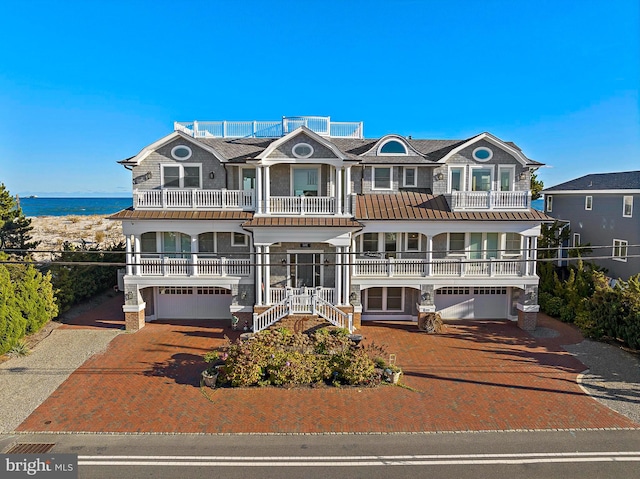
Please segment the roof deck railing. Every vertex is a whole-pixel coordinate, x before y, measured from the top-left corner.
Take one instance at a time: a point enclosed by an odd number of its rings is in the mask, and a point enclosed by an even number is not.
[[[297,117],[284,117],[278,121],[208,121],[174,122],[174,130],[182,132],[196,138],[279,138],[303,126],[322,136],[337,138],[353,138],[360,139],[364,138],[363,127],[363,122],[332,122],[330,117],[308,116],[301,116]]]

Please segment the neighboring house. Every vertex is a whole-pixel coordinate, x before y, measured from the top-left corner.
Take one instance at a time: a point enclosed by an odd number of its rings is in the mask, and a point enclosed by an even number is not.
[[[614,279],[618,278],[627,279],[631,276],[640,272],[640,209],[640,171],[630,171],[587,175],[544,190],[545,204],[545,212],[555,218],[568,222],[571,231],[570,246],[574,247],[589,244],[593,249],[594,263],[607,270],[607,275]]]
[[[276,122],[176,122],[174,131],[120,163],[133,172],[133,207],[110,217],[122,221],[126,241],[127,265],[124,277],[126,329],[137,330],[149,319],[229,318],[234,313],[253,322],[253,330],[261,330],[292,313],[312,314],[352,330],[363,320],[412,320],[437,310],[446,319],[510,318],[525,328],[535,327],[538,281],[535,271],[536,249],[541,223],[551,219],[530,207],[530,173],[542,164],[528,159],[518,147],[486,132],[464,140],[419,140],[392,134],[365,140],[362,122],[333,122],[327,117],[286,117]]]

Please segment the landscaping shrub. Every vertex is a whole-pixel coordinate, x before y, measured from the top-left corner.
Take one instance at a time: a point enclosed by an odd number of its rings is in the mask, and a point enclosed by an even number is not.
[[[294,333],[284,328],[262,331],[245,340],[239,339],[227,346],[221,356],[225,358],[224,365],[221,369],[220,381],[235,387],[240,386],[262,386],[269,385],[278,386],[311,385],[318,383],[361,385],[373,384],[376,380],[375,365],[370,353],[366,348],[355,348],[347,333],[338,329],[330,329],[324,328],[311,334]]]

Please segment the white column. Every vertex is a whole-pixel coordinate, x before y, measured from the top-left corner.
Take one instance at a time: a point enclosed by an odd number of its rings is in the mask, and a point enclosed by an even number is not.
[[[263,210],[262,179],[262,166],[256,166],[256,186],[255,190],[257,206],[257,213],[261,213],[265,210]]]
[[[134,237],[134,264],[135,262],[134,271],[134,275],[140,275],[141,271],[140,263],[141,259],[140,253],[141,247],[140,240],[140,236],[136,235]]]
[[[131,276],[133,271],[132,262],[133,259],[132,254],[132,245],[131,236],[129,235],[125,237],[126,243],[126,274],[130,276],[130,274]]]
[[[264,278],[265,276],[264,285],[265,304],[271,304],[270,287],[270,265],[271,261],[270,254],[270,246],[263,246],[264,256]]]
[[[531,239],[531,250],[530,254],[531,262],[531,268],[530,273],[531,275],[535,275],[536,268],[537,250],[537,245],[538,237],[536,236],[532,236]]]
[[[335,250],[335,265],[334,269],[335,281],[335,296],[334,300],[336,305],[342,305],[342,269],[341,267],[342,263],[341,256],[341,252],[342,248],[336,245]]]
[[[198,254],[197,256],[198,250],[198,237],[199,236],[195,235],[191,237],[191,253],[192,273],[193,277],[198,275]]]
[[[261,255],[262,251],[262,246],[256,245],[255,250],[254,260],[255,266],[255,273],[256,295],[256,303],[259,307],[263,305],[262,298],[262,259]]]
[[[342,255],[343,259],[341,263],[342,265],[341,271],[342,277],[342,304],[349,304],[349,290],[351,283],[349,276],[349,259],[351,256],[348,245],[342,248]]]
[[[337,168],[336,166],[335,173],[335,178],[336,190],[335,194],[336,202],[336,209],[334,214],[343,214],[342,207],[342,194],[343,196],[342,187],[342,168]]]
[[[426,254],[426,260],[427,262],[425,272],[427,276],[431,276],[433,269],[433,235],[427,235]]]
[[[345,214],[349,214],[351,207],[351,168],[347,167],[344,172],[345,174],[344,202],[344,210]]]
[[[264,180],[265,200],[265,205],[264,212],[269,215],[270,211],[270,169],[267,165],[264,169]]]

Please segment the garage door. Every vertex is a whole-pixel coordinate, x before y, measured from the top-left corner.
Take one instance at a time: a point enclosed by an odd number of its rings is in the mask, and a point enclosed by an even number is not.
[[[224,288],[212,287],[163,287],[158,288],[157,315],[158,319],[223,319],[230,318],[230,307],[232,298],[230,290]]]
[[[471,287],[449,287],[436,290],[435,299],[436,310],[440,313],[443,319],[502,319],[507,317],[508,297],[507,292],[507,288]]]

